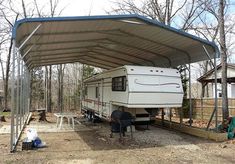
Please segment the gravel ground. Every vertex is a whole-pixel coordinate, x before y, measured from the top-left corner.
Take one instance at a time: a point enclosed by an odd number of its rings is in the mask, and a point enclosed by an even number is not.
[[[222,143],[214,142],[191,136],[150,126],[149,130],[145,130],[143,129],[134,131],[134,137],[132,140],[128,132],[121,143],[119,140],[119,135],[115,134],[113,138],[110,138],[110,132],[109,125],[106,123],[90,124],[92,123],[83,123],[83,125],[75,125],[78,126],[86,126],[85,130],[80,131],[58,132],[46,132],[48,133],[39,132],[39,137],[47,143],[47,147],[28,151],[21,151],[19,145],[16,153],[13,154],[9,153],[9,134],[4,134],[0,135],[0,163],[79,163],[85,164],[94,163],[134,163],[202,163],[235,163],[235,145],[233,141],[223,142]],[[44,126],[50,125],[51,127],[54,122],[54,118],[50,117],[50,123],[39,123],[35,121],[31,124],[41,124]]]

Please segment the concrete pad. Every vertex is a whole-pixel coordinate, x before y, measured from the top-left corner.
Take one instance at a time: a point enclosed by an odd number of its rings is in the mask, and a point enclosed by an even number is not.
[[[59,127],[57,127],[55,123],[35,123],[33,124],[27,125],[26,128],[33,128],[37,130],[37,132],[43,133],[44,132],[48,133],[49,132],[66,132],[81,131],[85,131],[92,130],[84,125],[80,124],[75,124],[75,128],[73,130],[71,126],[69,126],[66,124],[63,125],[62,129],[59,129]],[[10,125],[3,125],[0,129],[0,134],[10,134],[11,130]]]
[[[3,125],[0,129],[0,134],[9,134],[11,131],[10,125]]]
[[[52,132],[66,132],[81,131],[85,131],[92,130],[84,125],[75,125],[75,126],[74,130],[71,126],[65,125],[64,124],[61,130],[60,128],[55,125],[57,124],[52,123],[54,124],[48,123],[50,124],[43,124],[37,123],[39,124],[31,124],[26,126],[26,128],[33,128],[37,130],[37,132],[42,133],[47,132],[45,133]]]

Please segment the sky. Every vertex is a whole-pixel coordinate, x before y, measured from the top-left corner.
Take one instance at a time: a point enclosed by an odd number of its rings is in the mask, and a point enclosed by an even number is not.
[[[61,6],[66,6],[61,15],[66,16],[76,16],[93,15],[105,15],[106,13],[106,11],[108,11],[111,9],[112,3],[110,0],[61,0],[60,2]]]

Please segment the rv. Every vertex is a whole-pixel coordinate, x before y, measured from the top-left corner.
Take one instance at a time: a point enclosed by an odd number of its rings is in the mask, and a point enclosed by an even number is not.
[[[83,84],[84,88],[82,104],[82,110],[87,114],[93,117],[98,117],[103,119],[110,120],[111,113],[115,110],[120,110],[131,113],[135,119],[136,122],[143,122],[150,121],[150,115],[151,111],[161,108],[181,107],[183,98],[183,90],[182,86],[181,77],[179,71],[175,69],[141,66],[134,66],[126,65],[121,67],[110,70],[104,72],[89,78],[85,80]]]

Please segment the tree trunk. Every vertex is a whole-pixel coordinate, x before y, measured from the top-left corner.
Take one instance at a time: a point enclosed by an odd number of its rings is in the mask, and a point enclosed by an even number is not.
[[[46,111],[41,111],[39,114],[39,121],[47,121],[46,116]]]
[[[58,101],[57,99],[58,103],[58,108],[61,113],[63,110],[63,79],[65,66],[64,64],[64,68],[62,64],[59,65],[58,74]]]
[[[200,84],[202,85],[202,90],[201,95],[202,99],[204,97],[208,97],[208,85],[205,83]],[[204,61],[206,62],[203,62],[202,66],[203,72],[202,71],[203,75],[207,73],[208,69],[208,61]]]
[[[61,104],[62,106],[61,101],[61,83],[62,69],[62,65],[61,64],[57,67],[59,67],[58,70],[58,92],[57,103],[58,109],[61,113],[62,112],[62,108]]]
[[[11,52],[13,43],[12,40],[11,40],[9,49],[7,58],[6,67],[6,76],[4,82],[4,109],[7,110],[8,106],[8,86],[9,76],[10,66]]]
[[[48,87],[48,98],[47,96],[48,99],[47,104],[48,102],[47,106],[48,110],[47,108],[48,112],[52,112],[51,104],[52,100],[51,87],[51,85],[52,81],[51,83],[52,71],[52,66],[49,66],[49,72]]]
[[[44,99],[45,103],[44,101],[45,105],[46,111],[48,111],[48,105],[47,107],[48,103],[48,69],[46,65],[45,67],[45,82],[44,86],[45,90],[44,93]]]
[[[219,21],[220,41],[221,60],[222,70],[222,76],[221,80],[222,88],[222,108],[223,120],[228,118],[229,116],[228,104],[227,89],[227,62],[226,45],[225,37],[224,24],[224,9],[225,7],[224,0],[220,0],[219,3]]]
[[[61,70],[62,68],[61,73],[61,79],[60,77],[61,83],[60,82],[61,86],[60,85],[61,89],[60,87],[61,94],[60,97],[61,95],[60,99],[61,109],[63,112],[64,106],[64,100],[63,102],[64,98],[63,100],[64,89],[63,91],[64,85],[63,81],[64,77],[64,74],[65,64],[60,66],[62,67]]]
[[[6,122],[6,120],[4,116],[0,116],[0,122]]]

